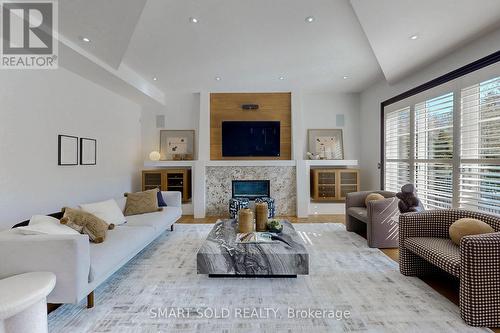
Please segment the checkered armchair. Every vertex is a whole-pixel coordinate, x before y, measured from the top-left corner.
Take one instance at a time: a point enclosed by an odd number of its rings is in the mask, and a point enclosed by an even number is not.
[[[500,327],[500,217],[472,211],[450,209],[402,214],[399,219],[400,273],[409,276],[419,276],[441,270],[445,271],[460,279],[460,313],[466,323],[473,326]],[[471,218],[478,219],[490,225],[497,232],[488,234],[467,236],[463,237],[459,246],[455,245],[449,237],[449,228],[451,224],[461,218]]]

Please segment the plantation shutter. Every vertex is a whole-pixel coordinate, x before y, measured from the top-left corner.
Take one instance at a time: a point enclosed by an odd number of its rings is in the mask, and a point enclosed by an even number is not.
[[[483,211],[487,213],[500,214],[500,76],[490,80],[464,88],[461,92],[461,142],[459,202],[460,208]]]
[[[409,163],[410,153],[410,106],[386,113],[385,118],[385,169],[385,190],[398,192],[401,186],[410,182],[410,167]]]
[[[415,104],[415,165],[414,169],[415,183],[418,195],[426,209],[440,209],[452,207],[453,191],[453,94],[452,92]]]

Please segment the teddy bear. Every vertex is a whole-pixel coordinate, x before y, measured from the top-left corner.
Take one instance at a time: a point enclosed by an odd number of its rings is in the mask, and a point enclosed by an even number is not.
[[[113,224],[107,224],[106,222],[92,214],[81,210],[66,207],[62,210],[64,214],[63,217],[60,221],[61,224],[64,224],[79,232],[83,234],[87,234],[91,242],[96,243],[102,243],[105,239],[107,230],[112,230],[116,226]]]
[[[401,187],[401,192],[396,193],[396,197],[400,199],[398,206],[400,213],[415,212],[420,212],[424,210],[423,206],[420,200],[416,197],[415,192],[415,188],[413,184],[407,184]]]

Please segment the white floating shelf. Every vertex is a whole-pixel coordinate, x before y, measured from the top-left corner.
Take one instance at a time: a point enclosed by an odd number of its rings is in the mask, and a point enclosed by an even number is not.
[[[311,166],[358,166],[358,160],[305,160],[306,164],[306,165]]]
[[[151,167],[155,168],[168,167],[193,167],[196,161],[192,160],[187,160],[189,161],[144,161],[144,167]]]
[[[358,160],[280,160],[220,160],[200,161],[193,160],[189,161],[144,161],[144,167],[152,168],[179,167],[194,167],[197,162],[204,166],[211,167],[228,167],[232,166],[237,167],[244,167],[287,166],[296,166],[298,161],[307,164],[305,165],[310,167],[319,166],[336,166],[341,167],[354,166],[358,166]]]

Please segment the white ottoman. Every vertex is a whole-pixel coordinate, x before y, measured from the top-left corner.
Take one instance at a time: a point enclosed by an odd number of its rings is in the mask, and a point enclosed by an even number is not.
[[[19,333],[23,332],[42,333],[48,333],[46,296],[54,289],[56,281],[56,277],[53,273],[47,272],[33,272],[14,276],[0,280],[0,333]]]

